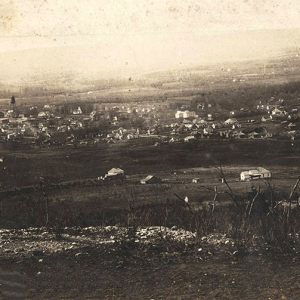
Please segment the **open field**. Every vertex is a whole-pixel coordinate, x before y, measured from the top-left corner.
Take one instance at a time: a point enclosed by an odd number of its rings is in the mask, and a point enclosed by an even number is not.
[[[137,141],[115,144],[102,144],[97,147],[67,148],[61,149],[23,150],[11,152],[3,149],[1,153],[5,158],[5,169],[2,174],[2,224],[9,227],[18,224],[24,226],[31,223],[34,217],[30,212],[30,203],[41,201],[46,196],[49,202],[50,216],[53,223],[56,209],[62,205],[62,211],[72,209],[72,218],[67,223],[80,223],[84,219],[85,224],[98,224],[104,222],[105,214],[109,216],[117,215],[128,208],[129,203],[133,201],[138,206],[153,204],[159,204],[166,201],[173,203],[177,201],[177,194],[181,197],[188,197],[190,204],[196,207],[213,200],[214,195],[213,188],[217,186],[218,194],[217,201],[226,203],[230,200],[226,186],[220,182],[218,170],[221,161],[223,170],[230,185],[236,194],[240,194],[250,192],[253,185],[262,187],[266,187],[266,182],[260,180],[255,182],[239,182],[239,172],[261,166],[268,168],[272,174],[271,185],[288,193],[300,174],[300,158],[297,143],[292,149],[287,141],[271,141],[267,140],[253,141],[222,141],[206,140],[193,145],[185,144],[163,145],[156,147],[147,140]],[[122,167],[128,175],[123,183],[104,183],[95,179],[103,175],[112,167]],[[163,182],[158,185],[141,185],[140,180],[151,173],[162,178]],[[39,186],[41,176],[46,177],[53,186],[42,190]],[[199,184],[192,183],[192,178],[200,178]],[[113,217],[108,217],[109,224],[113,223]],[[29,216],[22,220],[22,213]]]
[[[226,166],[237,167],[250,166],[254,167],[263,166],[270,168],[280,166],[293,169],[300,165],[299,141],[292,148],[289,141],[265,140],[226,141],[218,140],[205,140],[192,144],[168,144],[155,147],[153,140],[141,139],[115,144],[102,144],[92,147],[48,149],[22,149],[18,150],[4,149],[0,150],[0,154],[6,161],[1,165],[6,168],[1,172],[1,181],[4,188],[38,184],[40,176],[48,177],[55,182],[92,178],[104,175],[111,167],[119,167],[125,170],[126,174],[130,176],[140,174],[141,178],[146,174],[159,173],[172,174],[174,170],[194,168]],[[285,173],[284,177],[293,177],[293,175]]]

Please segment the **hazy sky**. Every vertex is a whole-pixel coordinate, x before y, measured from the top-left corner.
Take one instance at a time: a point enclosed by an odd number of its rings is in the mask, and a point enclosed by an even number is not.
[[[283,49],[300,46],[300,20],[300,0],[151,0],[4,0],[0,0],[0,68],[7,77],[29,76],[49,72],[62,72],[97,73],[105,76],[118,74],[125,75],[136,72],[145,72],[154,70],[234,60],[271,57],[280,53]]]

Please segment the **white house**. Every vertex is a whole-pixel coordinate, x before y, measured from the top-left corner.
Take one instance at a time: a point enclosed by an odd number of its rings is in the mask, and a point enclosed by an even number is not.
[[[82,114],[82,110],[81,107],[79,107],[73,111],[73,114],[76,115]]]
[[[227,119],[224,123],[226,125],[232,125],[238,122],[236,118],[231,118]]]
[[[194,140],[195,140],[195,136],[188,136],[184,138],[184,142],[190,142]]]
[[[44,118],[48,116],[48,112],[42,111],[38,113],[38,118]]]
[[[125,174],[124,170],[123,170],[119,168],[113,168],[111,169],[107,172],[108,177],[109,176],[123,175]]]
[[[100,177],[98,178],[106,181],[107,180],[122,179],[122,181],[125,177],[125,173],[124,170],[123,170],[119,168],[113,168],[106,173],[104,177]]]
[[[273,116],[277,116],[281,117],[286,115],[287,113],[286,111],[278,109],[279,108],[275,108],[272,110],[272,114]]]
[[[207,117],[208,122],[209,121],[213,121],[213,117],[212,114],[208,114]]]
[[[182,118],[186,119],[187,118],[195,118],[199,116],[193,111],[190,111],[186,110],[184,111],[177,111],[175,114],[175,118],[177,119]]]
[[[253,169],[246,171],[241,172],[240,177],[241,181],[248,181],[263,178],[271,178],[271,172],[268,170],[264,168],[260,167],[256,168],[258,169]]]

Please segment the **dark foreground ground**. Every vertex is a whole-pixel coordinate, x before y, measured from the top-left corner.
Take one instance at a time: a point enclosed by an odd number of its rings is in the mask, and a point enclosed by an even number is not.
[[[122,231],[114,226],[102,229],[90,227],[79,232],[70,229],[59,239],[44,230],[2,231],[2,244],[0,252],[0,266],[3,271],[18,271],[23,277],[26,287],[26,295],[28,299],[300,299],[300,258],[297,252],[291,255],[271,254],[254,247],[249,253],[243,254],[231,239],[225,236],[216,234],[204,237],[196,243],[193,234],[183,230],[154,227],[140,230],[132,243],[121,239]],[[5,289],[2,284],[1,289]]]

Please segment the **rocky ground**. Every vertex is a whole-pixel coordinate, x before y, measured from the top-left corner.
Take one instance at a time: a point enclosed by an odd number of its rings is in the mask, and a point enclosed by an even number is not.
[[[3,271],[16,271],[24,277],[27,299],[179,299],[254,299],[300,299],[300,258],[297,250],[287,256],[282,254],[274,257],[274,253],[268,251],[268,247],[254,242],[252,247],[245,249],[224,234],[213,234],[199,238],[192,232],[177,228],[150,227],[131,230],[114,226],[107,227],[65,228],[59,231],[42,228],[32,228],[21,230],[0,230],[0,266]]]

